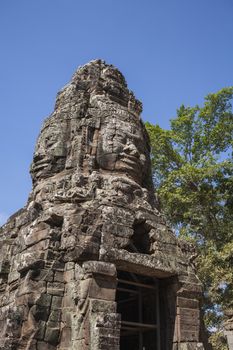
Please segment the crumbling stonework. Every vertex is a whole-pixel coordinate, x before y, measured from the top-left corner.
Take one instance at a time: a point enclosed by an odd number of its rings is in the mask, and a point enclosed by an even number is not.
[[[224,333],[227,339],[227,343],[228,343],[229,350],[233,350],[233,309],[229,309],[224,312],[226,319],[224,326]]]
[[[161,214],[156,207],[151,177],[149,140],[140,116],[142,105],[128,89],[124,78],[118,70],[102,61],[96,60],[80,68],[74,75],[70,83],[58,93],[54,112],[44,123],[37,143],[31,168],[33,188],[26,206],[10,218],[0,230],[0,282],[0,350],[11,350],[127,350],[133,350],[132,339],[125,332],[126,341],[120,344],[122,323],[121,315],[117,310],[116,292],[120,274],[128,273],[132,276],[143,276],[143,282],[147,279],[156,280],[159,292],[157,304],[159,325],[141,325],[140,344],[136,348],[140,350],[162,349],[185,350],[203,349],[200,333],[199,300],[201,293],[201,285],[195,274],[193,263],[195,253],[191,246],[177,239],[166,224]],[[143,335],[146,328],[156,328],[157,336],[156,344],[143,345]],[[138,291],[133,289],[132,293],[139,293],[144,283],[132,282],[133,287],[139,285]],[[154,286],[145,287],[153,290]]]

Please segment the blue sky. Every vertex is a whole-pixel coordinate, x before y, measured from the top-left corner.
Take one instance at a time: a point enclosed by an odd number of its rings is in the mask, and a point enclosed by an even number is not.
[[[0,109],[0,166],[0,224],[4,222],[6,217],[25,205],[31,186],[29,168],[35,143],[43,120],[52,112],[57,91],[68,82],[76,68],[92,59],[101,58],[118,67],[126,77],[129,87],[144,104],[143,119],[160,125],[166,129],[169,125],[169,119],[176,115],[176,110],[181,104],[192,105],[203,102],[203,97],[210,92],[214,92],[223,87],[233,85],[233,0],[42,0],[1,0],[0,5],[0,94],[1,98]]]

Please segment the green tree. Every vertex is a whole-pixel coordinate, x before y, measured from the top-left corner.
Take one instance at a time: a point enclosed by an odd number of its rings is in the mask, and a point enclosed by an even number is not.
[[[198,265],[198,274],[204,285],[205,305],[205,319],[208,330],[217,330],[211,337],[215,349],[226,349],[221,336],[222,320],[222,311],[226,308],[233,307],[233,275],[232,271],[233,261],[233,165],[232,161],[233,153],[233,113],[232,109],[233,87],[223,89],[216,93],[207,95],[204,106],[187,107],[183,105],[178,109],[176,118],[171,120],[171,128],[166,130],[147,122],[146,126],[151,142],[151,156],[153,172],[153,177],[160,205],[171,225],[179,235],[191,241],[196,245],[199,252]]]

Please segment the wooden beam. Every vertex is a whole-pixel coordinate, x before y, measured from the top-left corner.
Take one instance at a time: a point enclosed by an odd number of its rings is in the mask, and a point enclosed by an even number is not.
[[[138,306],[139,322],[142,323],[143,321],[143,312],[142,308],[143,310],[142,297],[142,290],[143,289],[139,288]],[[139,350],[143,350],[143,334],[141,330],[139,333]]]
[[[137,286],[143,288],[147,288],[155,290],[157,290],[157,286],[149,285],[137,282],[130,281],[122,279],[119,279],[117,280],[119,284],[120,283],[131,285]]]
[[[125,288],[117,287],[118,292],[119,291],[131,293],[136,294],[140,293],[138,291],[138,290],[129,289]]]
[[[125,321],[121,321],[121,324],[124,326],[126,326],[145,329],[157,329],[157,325],[155,324],[148,324],[133,322]]]
[[[160,309],[159,290],[159,287],[156,293],[156,322],[158,326],[157,339],[157,349],[160,350],[161,346],[160,337]]]
[[[117,304],[120,304],[128,302],[137,300],[137,296],[135,296],[130,298],[119,300],[118,299]]]

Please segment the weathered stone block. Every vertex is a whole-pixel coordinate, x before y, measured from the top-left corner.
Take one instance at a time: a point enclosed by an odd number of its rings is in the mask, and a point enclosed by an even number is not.
[[[48,294],[41,294],[40,298],[38,298],[38,300],[36,302],[37,305],[44,307],[50,307],[52,299],[52,296]]]
[[[61,310],[59,309],[57,310],[51,310],[50,314],[49,315],[49,321],[56,322],[56,323],[60,322],[61,316]]]
[[[92,261],[88,261],[83,264],[83,268],[85,273],[92,273],[101,274],[103,275],[115,277],[116,275],[116,268],[114,264],[104,263],[106,262]]]
[[[61,332],[61,338],[60,345],[61,349],[66,348],[68,349],[71,348],[71,328],[67,327],[64,327]]]
[[[37,350],[56,350],[56,347],[47,343],[47,342],[42,341],[38,341],[37,344]]]
[[[52,298],[51,309],[54,310],[60,309],[62,306],[62,297],[58,296],[53,296]]]
[[[198,310],[199,306],[199,301],[195,299],[179,297],[177,299],[177,305],[181,308],[194,309]]]
[[[47,285],[47,290],[48,294],[52,295],[63,296],[64,292],[64,284],[60,282],[48,282]]]
[[[97,313],[102,312],[107,313],[111,313],[111,314],[116,312],[116,304],[115,302],[99,300],[91,299],[90,302],[90,312]]]
[[[181,350],[204,350],[203,344],[201,343],[192,342],[188,342],[186,343],[182,343],[178,344],[178,348],[176,349]]]
[[[177,309],[177,313],[179,316],[180,324],[198,325],[199,327],[199,319],[200,313],[198,309],[179,308],[177,308]]]
[[[35,338],[38,340],[43,340],[45,335],[46,323],[45,321],[40,321],[38,327],[38,329],[36,333]]]
[[[50,344],[54,345],[54,346],[58,344],[59,342],[60,329],[58,327],[52,328],[54,327],[47,326],[46,329],[44,340]]]

